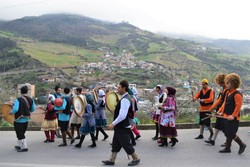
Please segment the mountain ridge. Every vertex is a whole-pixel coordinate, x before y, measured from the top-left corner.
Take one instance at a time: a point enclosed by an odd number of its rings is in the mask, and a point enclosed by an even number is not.
[[[170,76],[183,78],[187,77],[196,78],[209,78],[211,81],[217,73],[224,73],[235,72],[245,77],[245,84],[250,86],[250,80],[246,73],[250,72],[247,67],[249,60],[241,60],[240,57],[222,49],[215,47],[209,47],[197,42],[180,39],[175,39],[159,35],[148,31],[142,30],[137,27],[125,22],[115,24],[110,22],[69,14],[52,14],[33,17],[27,17],[11,21],[4,22],[0,24],[0,31],[7,31],[13,33],[17,36],[28,37],[41,42],[47,42],[64,43],[90,50],[98,50],[103,47],[107,47],[109,52],[114,53],[114,56],[121,55],[124,50],[134,56],[134,61],[144,60],[145,61],[163,65],[167,70],[168,75],[169,77],[164,80],[171,80]]]

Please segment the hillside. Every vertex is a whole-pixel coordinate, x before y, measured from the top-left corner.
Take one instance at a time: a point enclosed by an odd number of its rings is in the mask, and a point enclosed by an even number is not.
[[[60,67],[65,66],[80,66],[90,62],[99,62],[104,61],[104,55],[111,52],[114,57],[118,56],[122,56],[124,51],[133,55],[133,62],[143,61],[153,63],[156,68],[152,70],[143,69],[143,70],[130,69],[117,73],[117,70],[109,71],[106,73],[102,71],[96,71],[94,76],[100,79],[109,76],[116,78],[115,76],[125,77],[138,76],[132,80],[143,82],[140,76],[144,76],[149,82],[155,84],[157,78],[162,77],[158,82],[164,82],[178,78],[185,80],[188,79],[199,79],[205,77],[211,80],[218,73],[227,72],[225,73],[234,72],[239,73],[244,79],[244,84],[249,87],[250,85],[250,78],[248,75],[250,71],[248,67],[250,63],[248,59],[241,57],[217,47],[209,47],[192,41],[170,38],[144,31],[134,26],[127,23],[119,23],[117,24],[81,16],[66,14],[58,14],[54,15],[45,15],[37,17],[26,17],[21,19],[0,23],[0,31],[8,32],[12,33],[14,37],[8,37],[16,41],[19,48],[23,49],[25,54],[29,55],[35,59],[40,61],[51,67],[56,66]],[[107,48],[101,51],[100,48]]]

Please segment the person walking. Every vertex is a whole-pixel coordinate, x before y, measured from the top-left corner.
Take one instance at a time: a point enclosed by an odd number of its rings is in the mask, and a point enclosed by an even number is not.
[[[93,101],[94,99],[92,94],[90,93],[88,93],[84,96],[86,96],[87,105],[85,109],[85,111],[82,117],[83,117],[83,125],[80,129],[81,136],[80,139],[79,143],[74,146],[81,149],[81,147],[86,135],[89,134],[90,134],[92,142],[92,144],[87,147],[93,148],[96,147],[95,136],[94,136],[96,128],[95,123],[94,112],[95,114],[95,106]]]
[[[63,143],[62,143],[57,147],[62,147],[67,146],[66,135],[68,135],[71,140],[71,144],[73,144],[75,140],[72,136],[70,132],[69,131],[69,123],[72,106],[72,101],[73,101],[71,96],[70,95],[70,89],[67,87],[65,87],[64,90],[65,95],[62,97],[63,101],[63,102],[62,106],[56,106],[55,104],[54,109],[59,112],[58,117],[58,122],[62,135]]]
[[[210,133],[208,140],[212,140],[211,139],[213,135],[213,130],[211,126],[211,119],[209,118],[204,120],[202,119],[208,116],[206,115],[211,113],[210,109],[213,104],[214,98],[214,93],[213,89],[211,89],[208,85],[208,81],[207,79],[203,79],[201,82],[202,86],[202,90],[199,91],[193,98],[193,102],[199,99],[200,105],[199,113],[200,119],[199,118],[200,130],[200,134],[194,139],[203,139],[204,137],[203,135],[205,126],[207,127]]]
[[[20,88],[21,96],[17,98],[14,102],[14,105],[11,111],[10,110],[10,114],[14,114],[14,119],[15,117],[14,123],[14,127],[17,138],[17,143],[18,145],[14,147],[17,151],[18,152],[27,152],[28,150],[27,141],[25,135],[28,126],[29,116],[30,118],[30,113],[35,111],[36,107],[34,100],[27,96],[28,91],[28,87],[26,86],[24,86]]]
[[[211,113],[214,109],[215,110],[216,114],[222,105],[225,99],[225,97],[227,93],[227,91],[224,79],[225,79],[226,74],[220,74],[216,76],[215,81],[222,89],[220,93],[219,94],[218,98],[211,108],[210,109]],[[215,141],[219,133],[219,131],[223,131],[223,119],[221,118],[216,118],[216,121],[214,127],[214,134],[211,140],[205,140],[205,142],[211,144],[211,145],[215,145]]]
[[[225,79],[226,86],[228,90],[228,92],[226,96],[226,99],[223,104],[219,111],[220,116],[221,114],[226,119],[223,119],[223,123],[224,133],[226,137],[226,144],[225,148],[219,151],[221,153],[230,153],[231,151],[231,145],[233,139],[239,146],[238,154],[242,154],[247,146],[246,144],[242,142],[241,138],[237,135],[238,127],[239,129],[240,113],[241,107],[243,102],[243,98],[241,93],[236,89],[239,88],[241,84],[241,80],[239,75],[235,73],[231,73],[226,76]]]
[[[122,96],[115,109],[114,114],[114,119],[112,123],[107,127],[110,129],[114,129],[114,133],[113,137],[111,155],[109,159],[108,160],[104,160],[101,162],[105,165],[114,165],[116,157],[119,151],[120,151],[122,147],[128,155],[131,155],[133,160],[129,163],[128,162],[128,166],[134,166],[139,164],[140,163],[140,159],[132,145],[130,141],[130,131],[131,126],[129,120],[129,115],[132,114],[133,116],[132,102],[128,93],[129,84],[127,80],[123,80],[119,83],[118,88],[118,93]]]
[[[106,120],[105,107],[105,92],[101,89],[99,89],[98,92],[98,101],[96,105],[95,104],[96,115],[95,113],[96,125],[96,131],[95,140],[99,140],[98,139],[99,130],[104,136],[105,137],[101,140],[104,141],[109,137],[105,131],[104,132],[103,126],[104,128],[107,124]]]

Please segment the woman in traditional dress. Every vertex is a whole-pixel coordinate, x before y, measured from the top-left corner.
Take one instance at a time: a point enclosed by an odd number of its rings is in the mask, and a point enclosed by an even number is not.
[[[164,102],[167,97],[166,93],[164,93],[164,91],[162,89],[162,85],[157,85],[155,89],[156,90],[158,94],[157,99],[157,101],[155,105],[156,109],[155,113],[153,115],[153,121],[155,124],[155,128],[156,132],[154,137],[151,139],[156,140],[158,139],[159,131],[159,127],[158,123],[159,125],[158,121],[160,116],[161,111],[159,107],[161,107],[163,102]]]
[[[93,95],[91,93],[87,93],[86,95],[87,105],[85,109],[85,113],[83,115],[83,126],[80,128],[81,136],[79,143],[75,145],[75,147],[80,148],[84,140],[86,135],[89,134],[90,134],[92,142],[92,145],[87,146],[92,148],[96,147],[95,138],[95,136],[94,136],[96,128],[95,123],[94,112],[95,114],[95,106],[93,102]]]
[[[45,143],[49,142],[53,142],[55,141],[55,137],[56,131],[58,128],[58,122],[56,114],[56,111],[54,110],[53,101],[53,95],[49,94],[48,97],[48,101],[45,113],[45,117],[43,123],[42,121],[41,130],[44,131],[46,138]]]
[[[99,89],[98,94],[98,101],[95,107],[96,111],[95,118],[96,116],[96,133],[95,140],[99,140],[98,139],[99,130],[104,136],[105,137],[101,140],[104,141],[109,137],[105,131],[104,132],[103,126],[104,128],[107,124],[106,120],[105,107],[105,92],[101,89]]]
[[[176,140],[177,135],[176,126],[175,127],[176,109],[176,97],[175,99],[176,90],[172,87],[166,87],[167,99],[164,101],[162,106],[158,108],[161,108],[161,115],[159,120],[160,122],[160,134],[162,141],[163,142],[159,145],[160,147],[167,146],[168,146],[167,138],[170,138],[172,143],[171,147],[175,146],[176,142],[178,142],[177,138]]]

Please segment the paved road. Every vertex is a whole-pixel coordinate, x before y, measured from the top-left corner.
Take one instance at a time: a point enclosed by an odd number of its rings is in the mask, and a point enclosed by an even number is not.
[[[141,131],[142,137],[139,139],[135,148],[141,159],[140,167],[151,167],[155,166],[160,167],[177,167],[181,166],[186,167],[231,167],[236,166],[245,167],[250,165],[250,133],[248,133],[250,128],[246,127],[241,127],[238,134],[248,146],[245,152],[241,155],[237,155],[238,146],[234,141],[232,147],[232,153],[228,154],[222,154],[217,152],[221,149],[220,145],[225,141],[223,134],[219,133],[215,146],[206,145],[203,140],[197,140],[193,139],[198,135],[198,129],[183,129],[178,131],[179,136],[178,137],[179,141],[174,148],[168,147],[163,147],[165,148],[158,147],[156,142],[151,140],[154,133],[154,130],[145,130]],[[28,142],[29,152],[21,153],[16,152],[13,147],[16,143],[16,139],[14,131],[0,131],[1,135],[0,142],[0,167],[58,167],[103,166],[101,162],[109,157],[111,148],[109,144],[111,141],[113,131],[107,131],[110,136],[106,141],[97,141],[97,147],[93,149],[86,147],[91,144],[90,136],[86,137],[81,149],[75,148],[74,145],[69,145],[60,149],[57,145],[61,143],[61,139],[56,139],[55,143],[43,143],[44,135],[42,131],[28,131],[26,137]],[[129,161],[123,149],[118,155],[115,166],[121,167],[126,166]],[[208,137],[209,132],[205,130],[205,137]]]

